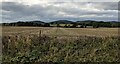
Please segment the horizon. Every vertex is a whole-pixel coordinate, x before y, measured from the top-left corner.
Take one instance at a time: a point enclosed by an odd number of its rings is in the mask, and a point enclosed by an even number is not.
[[[58,20],[48,21],[36,20],[26,20],[22,21],[13,21],[9,22],[11,21],[7,22],[0,22],[1,23],[8,23],[21,22],[28,22],[35,21],[39,21],[47,23],[56,21],[60,21]],[[70,21],[74,22],[81,21],[99,21],[97,22],[101,21],[106,22],[111,22],[115,21],[116,22],[120,22],[117,20],[106,20],[108,21],[104,20],[67,20]],[[59,19],[62,20],[66,20],[64,19]]]

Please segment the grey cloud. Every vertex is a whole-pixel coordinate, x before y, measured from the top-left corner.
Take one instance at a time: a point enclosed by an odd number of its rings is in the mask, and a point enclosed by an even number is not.
[[[100,15],[106,15],[104,14],[113,15],[118,13],[116,12],[118,9],[118,7],[117,2],[112,2],[114,3],[110,2],[104,2],[100,3],[96,2],[93,3],[92,1],[91,5],[92,3],[92,6],[99,10],[101,10],[101,9],[105,11],[92,11],[92,7],[91,10],[84,10],[76,8],[66,7],[68,8],[64,8],[60,7],[62,8],[58,9],[69,14],[73,14],[82,15],[87,15],[91,14]],[[81,2],[83,3],[80,2],[78,3],[73,3],[76,5],[80,8],[83,7],[87,7],[85,5],[90,4],[91,3]],[[62,4],[64,4],[63,2]]]
[[[84,20],[88,19],[103,20],[117,20],[117,12],[114,12],[114,10],[117,10],[117,4],[115,3],[91,3],[92,5],[94,7],[97,9],[101,10],[102,9],[105,11],[94,11],[93,13],[92,9],[90,10],[82,10],[81,7],[85,7],[85,5],[90,4],[90,3],[79,3],[81,2],[77,3],[72,3],[72,2],[68,5],[66,4],[69,4],[67,2],[53,3],[48,3],[51,5],[43,6],[40,4],[30,6],[28,5],[24,5],[19,3],[13,2],[3,2],[2,5],[2,17],[3,21],[17,21],[24,20],[22,21],[26,20],[24,21],[29,20],[37,20],[50,21],[62,19],[75,20]],[[77,17],[72,17],[64,16],[57,13],[62,12],[67,14],[65,15],[73,15]],[[77,16],[88,15],[92,15],[92,14],[96,15],[96,17],[79,17]],[[107,16],[105,17],[100,17],[102,18],[97,17],[98,16],[103,16],[101,15],[105,15]],[[106,17],[109,16],[111,15],[116,16],[111,18],[110,17]],[[79,8],[75,8],[73,5],[77,6]],[[60,4],[59,5],[61,6],[54,6],[56,5]],[[68,6],[65,6],[63,5],[65,4]],[[74,7],[71,7],[72,6]],[[108,11],[109,10],[111,11]]]
[[[118,10],[118,2],[103,2],[101,3],[94,3],[94,6],[97,8],[107,10]],[[97,5],[96,6],[96,4],[97,4]]]

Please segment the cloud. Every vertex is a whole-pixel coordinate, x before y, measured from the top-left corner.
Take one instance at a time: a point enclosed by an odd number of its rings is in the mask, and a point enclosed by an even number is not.
[[[34,4],[34,3],[43,2],[118,2],[120,0],[30,0],[32,1],[28,0],[0,0],[1,3],[2,1],[5,2],[28,2]]]
[[[53,2],[41,3],[32,5],[24,4],[26,3],[12,2],[2,2],[2,18],[3,22],[12,22],[19,21],[36,20],[40,20],[48,22],[51,21],[63,19],[72,20],[74,21],[79,20],[85,20],[89,19],[94,20],[117,20],[118,16],[117,17],[118,13],[118,8],[117,10],[118,5],[117,2],[89,2],[91,3],[83,2]]]

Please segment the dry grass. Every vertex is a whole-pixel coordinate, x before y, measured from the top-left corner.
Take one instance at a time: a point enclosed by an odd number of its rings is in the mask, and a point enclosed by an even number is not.
[[[2,27],[3,36],[4,35],[9,35],[13,34],[11,35],[16,34],[27,34],[25,35],[30,34],[38,34],[41,29],[42,33],[43,34],[52,36],[55,35],[62,36],[60,35],[69,36],[94,36],[103,37],[114,36],[118,36],[118,28],[59,28],[45,27]]]
[[[28,35],[33,34],[38,34],[40,30],[42,31],[48,31],[49,29],[50,28],[37,27],[2,27],[2,34],[5,35],[14,35],[18,34],[16,35],[21,34],[25,34],[27,35],[30,34]],[[45,32],[41,32],[43,33]]]
[[[118,36],[118,28],[73,28],[67,29],[67,28],[63,30],[68,30],[69,32],[73,32],[73,35],[75,32],[76,35],[80,35],[93,36],[99,36],[103,37],[110,36]]]

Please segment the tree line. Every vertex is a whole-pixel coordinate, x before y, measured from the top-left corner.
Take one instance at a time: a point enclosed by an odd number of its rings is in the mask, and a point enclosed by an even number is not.
[[[75,22],[70,25],[71,24],[64,24],[64,27],[63,25],[62,27],[60,23],[56,23],[56,26],[51,26],[51,23],[41,23],[27,22],[17,22],[15,23],[2,23],[2,26],[31,26],[44,27],[57,27],[70,28],[86,28],[90,26],[94,27],[92,28],[106,27],[110,27],[108,28],[113,27],[120,27],[120,22]]]
[[[31,22],[19,22],[15,23],[2,23],[2,26],[31,26],[44,27],[49,27],[50,26],[49,23],[42,24]]]

